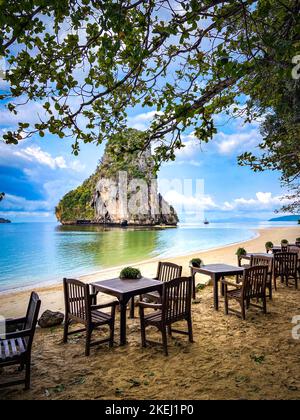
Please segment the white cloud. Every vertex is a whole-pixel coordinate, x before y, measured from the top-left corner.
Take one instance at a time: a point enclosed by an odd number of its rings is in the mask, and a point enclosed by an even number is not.
[[[56,169],[57,168],[62,169],[66,169],[67,165],[64,157],[60,156],[56,157],[52,157],[50,153],[43,151],[40,147],[34,146],[30,146],[17,151],[13,152],[14,155],[29,161],[33,162],[35,161],[42,165],[45,165],[52,169]]]
[[[170,161],[165,163],[165,166],[181,166],[185,165],[197,167],[201,167],[202,166],[202,162],[201,161],[197,161],[192,159],[193,160],[180,160]]]
[[[16,115],[11,112],[5,108],[0,109],[0,123],[1,127],[12,127],[10,126],[16,127],[19,122],[26,122],[32,124],[39,122],[39,116],[42,117],[46,115],[46,111],[43,106],[40,102],[32,101],[27,106],[23,105],[17,108],[18,113]],[[18,102],[19,103],[25,102],[25,98],[20,98]]]
[[[168,203],[172,205],[177,209],[181,206],[187,211],[191,212],[192,211],[206,210],[217,209],[218,207],[211,196],[207,195],[201,195],[200,197],[188,196],[184,194],[178,192],[174,190],[170,190],[164,194],[164,197]]]
[[[261,137],[258,131],[254,129],[247,132],[239,132],[232,134],[225,134],[223,131],[217,134],[214,139],[217,143],[216,145],[219,153],[223,155],[230,155],[233,153],[241,152],[246,150],[248,151],[256,147],[261,142]]]
[[[22,145],[14,146],[16,145],[7,145],[3,143],[0,143],[0,164],[7,164],[20,167],[28,175],[31,173],[36,173],[36,164],[55,170],[60,169],[67,170],[71,170],[79,173],[85,171],[85,165],[76,159],[68,161],[62,156],[53,156],[48,152],[44,151],[39,147],[34,145],[25,147]],[[26,163],[33,166],[26,167]]]
[[[242,197],[241,198],[237,198],[230,202],[226,201],[221,208],[222,210],[229,211],[237,210],[240,211],[260,211],[267,210],[272,211],[280,207],[285,204],[289,204],[289,200],[281,196],[275,196],[270,192],[257,192],[254,198],[247,199]]]
[[[201,194],[198,196],[194,196],[177,191],[173,189],[168,190],[163,195],[169,204],[173,205],[178,212],[193,212],[198,214],[202,211],[218,211],[222,213],[240,214],[251,213],[273,212],[274,210],[279,208],[283,205],[289,203],[289,200],[281,196],[275,196],[270,192],[257,192],[254,198],[246,198],[240,197],[232,200],[219,203],[211,196],[206,194]]]
[[[155,117],[155,116],[162,115],[162,113],[157,111],[150,111],[148,112],[139,114],[135,116],[132,116],[128,117],[128,126],[135,129],[139,130],[144,131],[148,129],[152,121]]]
[[[47,211],[51,210],[47,201],[33,200],[27,200],[26,198],[19,196],[8,194],[6,194],[5,199],[1,203],[1,211],[11,212],[11,211],[15,212],[24,211],[28,212]]]

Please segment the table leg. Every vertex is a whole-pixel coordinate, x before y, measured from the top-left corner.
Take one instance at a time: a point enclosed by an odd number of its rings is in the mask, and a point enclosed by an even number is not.
[[[225,287],[223,282],[221,285],[221,292],[223,298],[225,295]],[[222,280],[226,279],[224,278],[226,277],[222,276]]]
[[[193,290],[193,298],[195,301],[196,297],[196,289],[195,278],[196,274],[192,268],[191,269],[192,284]]]
[[[133,319],[135,318],[135,301],[134,296],[132,299],[131,297],[130,304],[130,318]]]
[[[214,308],[217,312],[219,309],[219,302],[218,287],[218,283],[219,279],[217,275],[215,273],[212,278],[214,286]]]
[[[127,344],[126,334],[127,324],[126,319],[127,305],[128,301],[120,301],[120,345],[123,346]]]

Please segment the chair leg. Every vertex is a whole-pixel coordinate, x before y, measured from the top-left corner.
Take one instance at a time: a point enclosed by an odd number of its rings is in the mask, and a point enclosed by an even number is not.
[[[110,336],[109,347],[112,348],[114,344],[114,333],[115,325],[114,321],[110,323]]]
[[[87,327],[86,332],[86,347],[85,354],[86,356],[90,356],[90,347],[92,331],[90,327]]]
[[[263,313],[266,314],[267,314],[267,306],[266,295],[263,299]]]
[[[246,309],[248,310],[250,307],[250,299],[247,299],[246,304]]]
[[[31,379],[31,361],[30,359],[26,362],[25,379],[25,390],[29,390],[30,389]]]
[[[171,326],[168,326],[168,334],[171,338],[172,336],[172,330]]]
[[[143,348],[147,347],[146,340],[146,329],[144,321],[144,313],[142,309],[140,307],[140,320],[141,334],[141,338],[142,346]]]
[[[242,319],[245,320],[246,320],[246,313],[245,302],[243,299],[241,303]]]
[[[225,315],[228,315],[229,313],[229,307],[228,298],[227,289],[227,285],[225,285]]]
[[[164,351],[165,355],[168,356],[168,345],[167,330],[165,326],[162,329],[162,339]]]
[[[63,342],[66,343],[68,342],[68,334],[69,324],[69,320],[66,316],[64,327],[64,333]]]
[[[187,321],[188,323],[188,330],[189,336],[189,340],[192,344],[194,342],[193,337],[193,331],[192,320],[191,316],[190,316]]]
[[[274,277],[274,288],[276,292],[277,290],[277,279],[275,275]]]
[[[193,298],[195,301],[196,297],[196,287],[195,278],[195,274],[191,277],[193,278],[192,285],[192,290]]]

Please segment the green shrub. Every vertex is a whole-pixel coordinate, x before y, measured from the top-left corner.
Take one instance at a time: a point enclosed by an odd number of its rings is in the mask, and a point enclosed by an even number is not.
[[[300,242],[300,238],[296,238],[296,242]]]
[[[273,249],[274,245],[272,242],[268,241],[267,243],[266,241],[265,247],[268,252],[270,250]]]
[[[285,239],[284,238],[281,242],[281,244],[286,245],[290,244],[289,243],[289,241]]]
[[[127,267],[123,269],[122,270],[119,277],[122,279],[139,279],[142,277],[139,269],[136,269],[132,267]]]
[[[203,266],[203,261],[199,258],[195,258],[190,261],[190,265],[192,265],[194,267],[201,268],[199,267]]]
[[[243,248],[238,248],[237,252],[236,253],[237,256],[240,257],[247,254],[247,251]]]

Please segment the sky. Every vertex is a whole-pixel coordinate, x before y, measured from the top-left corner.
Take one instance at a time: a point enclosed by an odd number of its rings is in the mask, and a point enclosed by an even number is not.
[[[243,125],[241,120],[230,120],[224,116],[218,116],[218,124],[219,132],[210,143],[200,145],[191,132],[184,136],[185,147],[177,153],[176,161],[163,164],[159,174],[159,180],[179,181],[190,180],[195,187],[197,180],[203,181],[204,193],[203,197],[196,197],[195,191],[175,190],[163,191],[165,197],[180,214],[191,212],[199,207],[204,208],[204,215],[210,220],[242,219],[247,218],[265,220],[275,216],[273,211],[282,205],[280,198],[284,192],[280,185],[280,173],[274,172],[253,173],[249,168],[237,166],[237,154],[246,151],[255,150],[260,141],[259,124]],[[54,208],[64,194],[76,187],[94,171],[103,152],[105,146],[83,145],[78,158],[71,154],[71,140],[60,139],[47,134],[43,139],[38,136],[20,142],[18,146],[0,143],[0,190],[5,192],[6,196],[0,205],[0,216],[16,222],[40,222],[55,221]],[[29,121],[40,110],[40,106],[37,102],[24,110],[24,115],[13,118],[1,104],[0,109],[0,134],[15,126],[13,125],[25,115]],[[147,128],[153,115],[153,111],[145,110],[133,111],[129,113],[128,126],[142,130]]]
[[[281,196],[286,192],[280,187],[280,173],[274,172],[253,173],[249,168],[237,166],[237,156],[243,152],[257,150],[257,146],[261,140],[258,123],[244,125],[241,119],[228,120],[227,116],[221,115],[216,117],[218,132],[210,143],[201,146],[191,131],[184,134],[185,147],[177,153],[176,161],[163,164],[158,177],[162,185],[164,180],[183,182],[188,179],[195,186],[198,179],[205,190],[199,198],[194,191],[174,190],[163,190],[164,197],[175,207],[179,214],[190,213],[200,208],[204,211],[203,217],[213,220],[231,220],[252,219],[267,220],[275,216],[274,211],[282,206]],[[64,194],[81,184],[95,169],[104,151],[104,145],[98,146],[91,144],[81,146],[81,151],[78,157],[72,155],[71,140],[61,139],[47,133],[42,139],[37,135],[29,139],[21,141],[19,145],[7,145],[0,141],[0,192],[6,192],[5,198],[0,204],[0,216],[16,222],[49,222],[56,221],[54,213],[55,207]],[[23,107],[18,116],[13,116],[0,102],[0,139],[6,130],[15,130],[18,121],[35,122],[38,116],[45,112],[39,101]],[[137,108],[129,111],[128,126],[141,130],[147,129],[156,110]],[[9,88],[0,77],[0,91]]]

